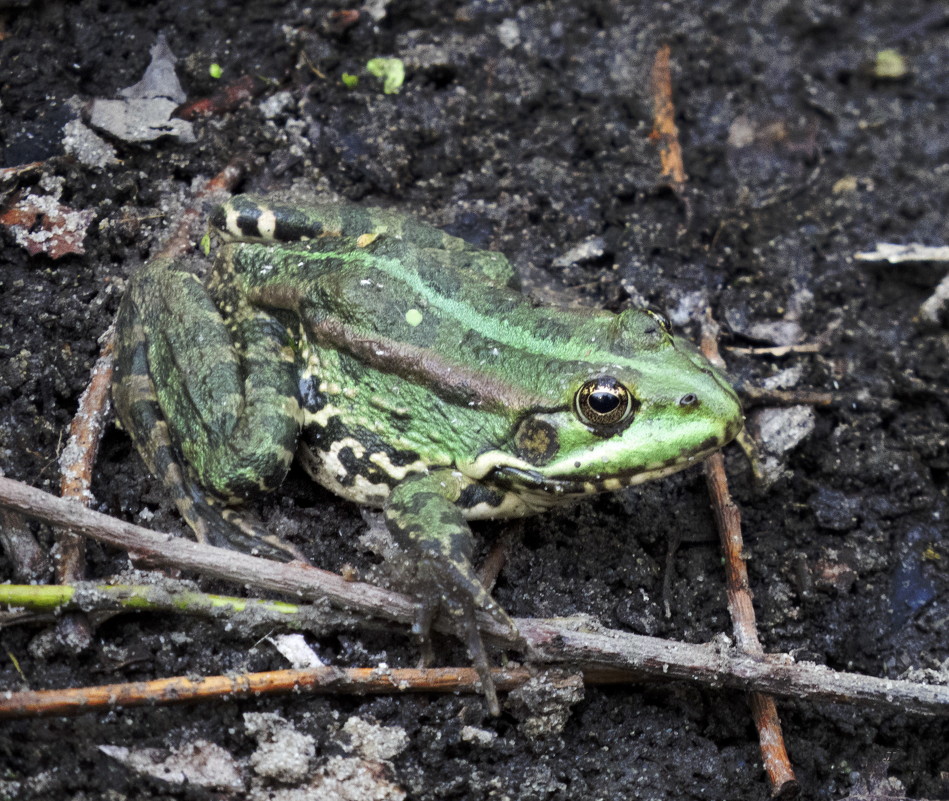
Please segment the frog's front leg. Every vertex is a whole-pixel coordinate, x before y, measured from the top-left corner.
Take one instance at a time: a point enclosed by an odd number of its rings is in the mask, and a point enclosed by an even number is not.
[[[280,485],[292,460],[301,423],[297,370],[286,332],[278,320],[251,308],[232,309],[226,324],[204,287],[192,274],[176,270],[169,260],[149,261],[131,280],[116,321],[116,371],[113,393],[118,415],[154,475],[162,479],[171,490],[181,513],[200,540],[284,559],[299,557],[295,549],[223,507]]]
[[[471,530],[457,503],[463,487],[463,479],[459,473],[446,469],[409,476],[392,490],[385,509],[386,525],[400,545],[415,552],[419,558],[419,580],[425,584],[422,591],[425,596],[416,626],[417,632],[426,644],[435,605],[443,604],[452,619],[456,633],[465,641],[472,661],[479,674],[491,714],[500,714],[497,697],[476,618],[476,612],[485,611],[507,629],[512,640],[518,637],[517,628],[505,612],[491,597],[478,578],[471,564],[473,541]]]

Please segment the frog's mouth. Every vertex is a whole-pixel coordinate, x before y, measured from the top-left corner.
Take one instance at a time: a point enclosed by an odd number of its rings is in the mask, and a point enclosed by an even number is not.
[[[536,470],[528,470],[507,466],[497,468],[490,477],[490,481],[508,490],[523,494],[551,496],[551,503],[557,503],[557,497],[588,495],[614,491],[670,475],[697,463],[716,449],[711,449],[705,453],[700,453],[689,459],[660,467],[612,474],[608,477],[570,478],[560,478],[545,476]]]
[[[486,479],[510,492],[534,497],[536,505],[547,506],[555,504],[570,496],[579,496],[610,492],[668,476],[699,463],[732,439],[736,432],[729,432],[729,436],[722,439],[715,438],[708,441],[704,447],[691,452],[686,457],[680,454],[663,462],[612,473],[607,476],[566,476],[546,475],[539,470],[506,465],[496,467]],[[548,496],[548,501],[544,503],[543,496]]]

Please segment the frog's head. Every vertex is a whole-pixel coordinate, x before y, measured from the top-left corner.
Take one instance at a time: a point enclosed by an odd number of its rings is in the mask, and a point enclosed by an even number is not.
[[[562,362],[569,370],[557,380],[558,403],[551,407],[525,410],[515,422],[506,448],[478,458],[485,468],[493,459],[492,478],[531,506],[546,506],[571,496],[613,490],[671,474],[703,459],[732,440],[743,427],[741,403],[724,376],[690,344],[672,336],[666,319],[650,311],[632,310],[611,318],[607,327],[599,325],[595,361],[587,359]],[[594,339],[589,330],[577,332],[580,338]]]

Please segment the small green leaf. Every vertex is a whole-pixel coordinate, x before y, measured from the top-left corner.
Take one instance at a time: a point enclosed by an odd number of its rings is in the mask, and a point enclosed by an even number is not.
[[[206,256],[209,254],[211,247],[211,238],[210,231],[207,231],[201,239],[199,243],[199,247],[202,253]]]
[[[223,71],[222,67],[216,63],[212,63],[209,67],[209,73],[212,78],[217,79],[221,78]]]
[[[347,73],[342,73],[341,80],[344,86],[351,89],[357,87],[359,80],[359,76]]]
[[[405,79],[405,67],[401,59],[395,58],[375,58],[368,61],[366,65],[367,71],[375,77],[382,79],[383,83],[383,93],[388,94],[398,93]]]
[[[908,69],[906,60],[900,52],[894,49],[886,49],[879,51],[876,55],[873,70],[874,77],[881,79],[885,79],[898,80],[906,76]]]

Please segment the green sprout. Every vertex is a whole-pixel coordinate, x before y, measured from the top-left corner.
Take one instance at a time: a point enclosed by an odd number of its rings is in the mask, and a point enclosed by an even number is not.
[[[366,65],[367,72],[383,80],[383,93],[388,94],[398,93],[405,79],[405,67],[401,59],[395,58],[375,58],[369,60]]]

